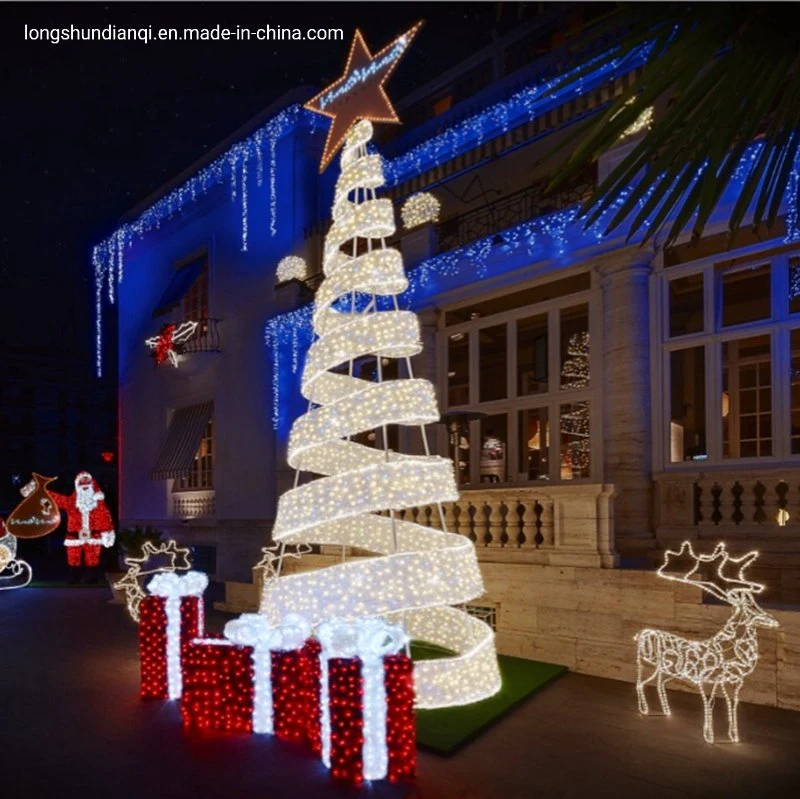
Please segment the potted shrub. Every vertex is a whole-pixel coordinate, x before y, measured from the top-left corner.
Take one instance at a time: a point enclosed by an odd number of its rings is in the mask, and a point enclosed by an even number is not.
[[[156,544],[162,540],[162,531],[150,525],[143,526],[137,525],[118,532],[114,546],[110,550],[107,557],[106,578],[114,595],[112,604],[125,604],[125,592],[114,588],[114,584],[121,580],[128,568],[124,562],[124,558],[141,556],[144,545],[148,540]]]

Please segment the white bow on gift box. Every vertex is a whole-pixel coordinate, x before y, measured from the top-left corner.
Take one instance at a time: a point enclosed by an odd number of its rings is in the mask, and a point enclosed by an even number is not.
[[[363,742],[362,755],[364,780],[384,779],[388,773],[387,724],[387,700],[383,659],[386,655],[394,655],[404,647],[408,640],[406,633],[400,626],[390,624],[380,618],[368,618],[351,621],[333,620],[321,624],[315,631],[322,646],[320,662],[321,668],[321,708],[322,760],[330,768],[331,741],[330,706],[328,671],[328,659],[360,657],[363,688]]]
[[[253,733],[274,734],[274,718],[272,696],[272,661],[271,654],[273,650],[296,650],[302,647],[310,634],[311,628],[310,623],[303,617],[297,614],[288,614],[282,625],[275,627],[270,626],[265,616],[257,613],[247,613],[226,624],[223,634],[234,643],[253,647],[252,657],[254,672]]]
[[[167,620],[166,631],[166,653],[168,698],[179,699],[182,693],[181,642],[180,638],[181,626],[180,602],[183,597],[195,596],[201,597],[208,585],[208,578],[206,574],[195,571],[190,571],[180,575],[173,572],[157,573],[149,582],[147,589],[150,594],[165,598],[165,611]],[[198,635],[202,637],[204,622],[202,602],[198,602]]]

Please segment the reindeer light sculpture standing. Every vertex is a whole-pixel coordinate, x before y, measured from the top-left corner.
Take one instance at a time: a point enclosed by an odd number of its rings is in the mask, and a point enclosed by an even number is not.
[[[730,741],[738,743],[738,707],[739,695],[744,679],[754,671],[759,658],[757,628],[778,628],[777,620],[762,610],[755,601],[754,594],[763,592],[765,586],[745,579],[744,572],[758,557],[756,550],[737,558],[731,557],[723,543],[719,543],[711,555],[695,555],[690,542],[685,541],[678,552],[666,551],[664,563],[657,571],[659,577],[696,586],[732,606],[733,612],[721,630],[709,639],[701,641],[690,640],[662,630],[646,629],[637,634],[637,691],[639,711],[646,716],[649,711],[644,688],[655,679],[663,714],[670,715],[670,710],[665,689],[667,682],[676,679],[697,687],[703,700],[704,710],[704,739],[710,743],[714,742],[713,709],[716,696],[721,692],[727,703]],[[675,560],[687,559],[692,563],[691,568],[675,571]],[[711,566],[714,570],[710,580],[697,573],[704,566]],[[644,678],[647,666],[654,668],[651,674]]]

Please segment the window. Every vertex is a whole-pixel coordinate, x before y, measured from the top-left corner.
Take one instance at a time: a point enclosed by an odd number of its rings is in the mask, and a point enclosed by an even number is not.
[[[590,457],[590,412],[588,400],[572,404],[562,405],[560,413],[561,432],[560,469],[560,476],[562,480],[569,480],[589,477]]]
[[[800,312],[800,258],[792,258],[789,263],[789,309],[790,313],[796,313]]]
[[[448,337],[448,370],[447,374],[448,396],[448,405],[453,406],[462,405],[469,402],[469,337],[462,332],[453,334]]]
[[[703,460],[707,458],[706,433],[706,410],[705,405],[706,389],[705,348],[701,346],[677,350],[670,352],[670,383],[671,387],[670,406],[670,461],[674,463],[686,460]]]
[[[790,405],[791,413],[790,425],[791,447],[791,454],[800,454],[800,329],[791,330],[790,339],[791,360],[790,373],[791,401]]]
[[[175,269],[152,314],[153,319],[172,311],[172,321],[195,321],[208,318],[208,259],[206,253],[185,261]]]
[[[540,314],[520,319],[517,323],[517,371],[518,379],[517,394],[526,395],[544,392],[548,391],[548,327],[546,314]]]
[[[480,374],[479,381],[481,402],[504,399],[507,393],[506,389],[508,369],[507,360],[507,326],[505,324],[478,329]]]
[[[589,355],[588,304],[575,307],[564,309],[560,313],[561,333],[561,357],[560,361],[561,389],[573,389],[586,388],[589,384]]]
[[[178,491],[204,490],[213,488],[214,431],[214,421],[212,417],[208,422],[192,464],[190,474],[186,477],[176,478],[173,490]]]
[[[443,352],[447,360],[446,395],[447,454],[456,462],[459,486],[527,483],[545,480],[556,482],[592,478],[591,421],[590,274],[582,272],[508,294],[483,298],[444,313]]]
[[[663,299],[664,394],[663,446],[665,463],[677,464],[700,460],[720,465],[739,460],[754,462],[763,459],[783,460],[800,456],[800,328],[795,314],[800,313],[800,257],[787,254],[785,246],[765,255],[754,256],[749,264],[744,256],[714,264],[710,256],[704,263],[679,265],[681,272],[674,277],[665,269]],[[704,296],[704,288],[712,293]]]
[[[703,287],[704,277],[702,272],[669,281],[669,336],[673,337],[693,333],[703,332],[704,326],[704,292]]]
[[[507,460],[508,420],[506,414],[491,415],[480,420],[481,444],[479,466],[481,483],[498,483],[507,481]]]
[[[206,263],[186,293],[183,298],[183,317],[184,321],[195,321],[206,320],[208,317],[208,268]]]
[[[519,480],[550,480],[549,464],[550,433],[547,408],[537,408],[518,411],[518,427],[519,443],[518,447],[519,459]]]
[[[721,298],[722,326],[726,327],[770,318],[771,292],[770,263],[757,266],[731,269],[721,272]]]
[[[722,350],[722,388],[721,407],[723,438],[723,457],[728,458],[768,456],[772,454],[772,394],[770,344],[770,337],[765,335],[756,337],[723,342]]]

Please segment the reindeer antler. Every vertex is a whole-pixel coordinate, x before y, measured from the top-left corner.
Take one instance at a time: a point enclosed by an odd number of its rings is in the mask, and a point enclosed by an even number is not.
[[[720,564],[718,571],[719,576],[724,580],[729,590],[746,591],[757,593],[761,593],[765,588],[764,584],[751,581],[746,579],[744,575],[745,570],[759,557],[759,551],[751,551],[737,558],[727,555],[725,562]],[[735,564],[738,568],[734,575],[729,577],[722,573],[722,568],[728,564]]]
[[[764,585],[744,579],[744,571],[757,559],[759,552],[753,551],[737,558],[732,558],[727,551],[725,543],[719,542],[710,555],[696,554],[690,541],[683,541],[679,551],[666,550],[664,562],[657,572],[659,576],[665,579],[697,586],[726,603],[731,601],[730,591],[744,591],[760,593],[764,589]],[[719,582],[705,579],[696,573],[705,564],[715,564],[715,575]],[[667,570],[674,566],[676,560],[688,558],[694,562],[690,569],[678,569],[676,573],[668,574]],[[738,565],[738,570],[734,576],[727,576],[723,571],[729,562]]]
[[[299,559],[312,551],[311,545],[303,544],[296,545],[294,551],[290,551],[277,542],[262,548],[263,555],[261,559],[254,568],[262,570],[262,586],[278,578],[278,571],[277,564],[279,564],[282,558],[292,558]]]
[[[139,577],[165,572],[186,571],[191,569],[188,548],[178,547],[176,541],[161,542],[157,545],[148,539],[142,547],[140,557],[125,557],[125,563],[129,568],[121,580],[114,584],[115,589],[125,590],[128,610],[133,620],[139,623],[139,604],[146,595],[139,581]],[[166,555],[169,561],[164,565],[151,568],[145,568],[149,563],[150,559],[158,555]]]

